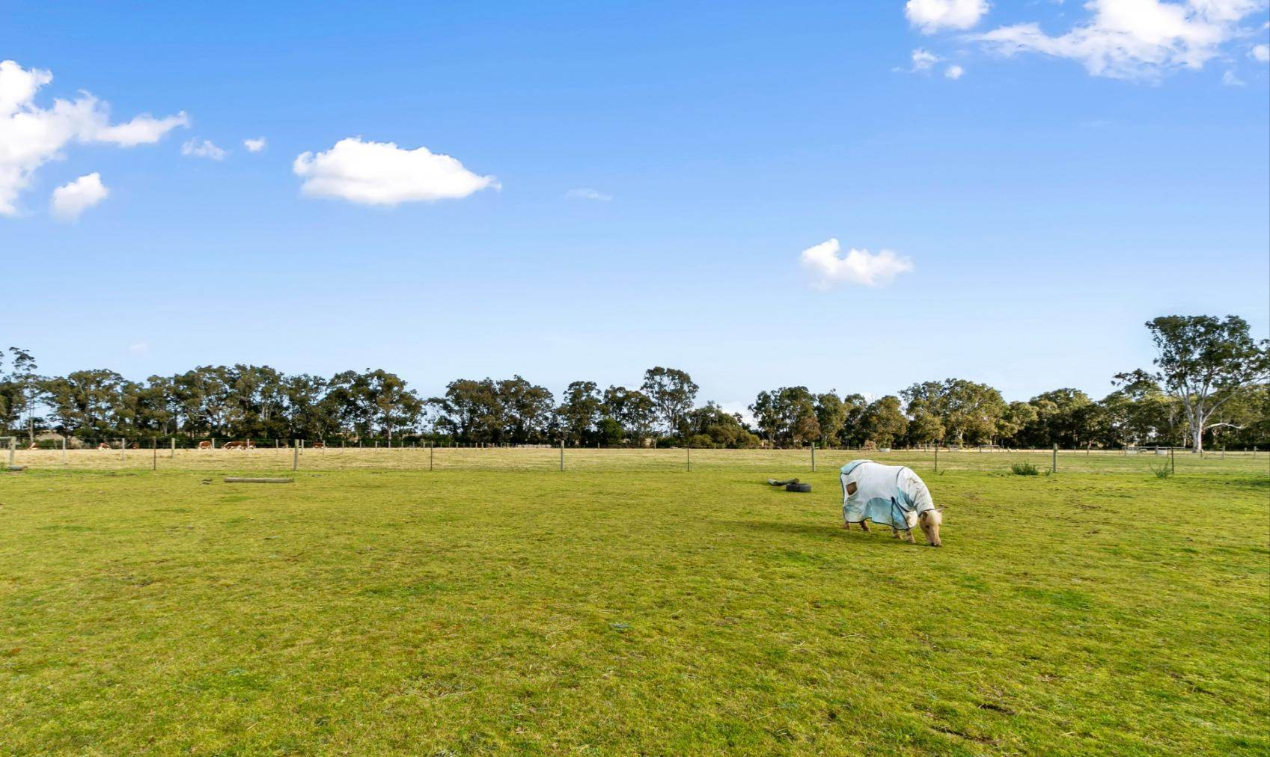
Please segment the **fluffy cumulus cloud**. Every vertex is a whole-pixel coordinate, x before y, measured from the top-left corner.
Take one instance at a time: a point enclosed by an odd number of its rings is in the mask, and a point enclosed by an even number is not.
[[[224,160],[228,156],[228,151],[214,144],[211,140],[190,140],[184,143],[181,150],[182,154],[186,156],[204,158],[216,161]]]
[[[360,204],[394,206],[404,202],[463,198],[483,189],[501,187],[495,177],[478,175],[466,169],[459,160],[447,155],[433,153],[423,146],[413,150],[400,148],[394,143],[368,142],[358,137],[339,140],[328,152],[304,152],[293,163],[293,172],[303,179],[302,191],[306,196],[336,198]]]
[[[267,141],[265,137],[261,136],[262,137],[244,139],[243,142],[244,147],[251,153],[258,153],[264,151],[267,146]]]
[[[567,198],[597,202],[608,202],[612,200],[613,196],[595,189],[587,187],[569,189],[565,194]]]
[[[1267,0],[1188,0],[1184,2],[1166,2],[1162,0],[1090,0],[1084,6],[1091,14],[1088,20],[1059,35],[1048,34],[1035,23],[1025,23],[1002,27],[974,37],[991,48],[1007,56],[1023,53],[1035,53],[1070,59],[1081,63],[1091,74],[1126,79],[1154,78],[1171,69],[1183,68],[1198,69],[1222,53],[1222,45],[1244,33],[1239,24],[1247,17],[1265,8]]]
[[[962,66],[954,64],[945,68],[944,73],[945,77],[952,80],[959,80],[964,74],[964,70]]]
[[[911,24],[924,33],[931,34],[943,29],[963,30],[971,28],[988,12],[989,6],[987,0],[908,0],[905,6],[905,14]]]
[[[884,249],[875,254],[863,250],[851,249],[844,255],[840,255],[841,249],[839,241],[835,238],[804,250],[800,255],[800,264],[812,278],[812,286],[821,289],[827,289],[839,284],[851,284],[869,286],[884,286],[892,282],[897,275],[913,271],[913,264],[908,258],[898,255],[893,251]]]
[[[1270,62],[1270,44],[1261,44],[1253,47],[1249,53],[1250,57],[1259,62],[1264,63]]]
[[[94,172],[83,176],[54,190],[51,197],[50,211],[54,217],[64,221],[75,221],[83,211],[98,204],[108,196],[109,190],[103,184],[99,173]]]
[[[73,143],[101,143],[127,147],[156,142],[173,129],[189,124],[184,112],[162,118],[141,114],[123,123],[111,123],[108,105],[87,93],[81,93],[75,100],[54,99],[50,106],[43,107],[35,103],[38,91],[54,79],[49,71],[38,69],[25,69],[14,60],[0,61],[0,215],[12,216],[18,214],[17,199],[39,168],[50,161],[62,158],[64,148]]]

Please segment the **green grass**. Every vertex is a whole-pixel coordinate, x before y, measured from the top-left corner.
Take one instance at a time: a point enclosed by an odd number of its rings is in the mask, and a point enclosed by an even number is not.
[[[836,470],[696,463],[693,471],[301,471],[291,486],[228,486],[210,472],[40,470],[0,475],[0,754],[9,755],[776,755],[1263,755],[1270,747],[1270,479],[1258,468],[1208,465],[1158,480],[1146,469],[1018,477],[998,455],[995,470],[922,471],[945,512],[944,549],[915,548],[883,535],[841,530]],[[768,475],[796,475],[815,486],[812,494],[790,494],[763,484]]]

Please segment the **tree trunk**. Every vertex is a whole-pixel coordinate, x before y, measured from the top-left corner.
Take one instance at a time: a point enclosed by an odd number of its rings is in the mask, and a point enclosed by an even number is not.
[[[1202,423],[1194,423],[1192,428],[1193,438],[1193,445],[1192,452],[1198,454],[1202,453],[1203,447],[1203,427]]]

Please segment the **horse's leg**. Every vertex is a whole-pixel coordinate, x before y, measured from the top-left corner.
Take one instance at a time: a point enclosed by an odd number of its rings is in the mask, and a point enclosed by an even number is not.
[[[900,538],[900,536],[899,532],[896,528],[892,527],[891,528],[891,535],[896,539]]]
[[[916,543],[912,533],[911,529],[904,531],[904,540],[910,543]]]
[[[865,532],[869,532],[870,530],[867,520],[860,522],[861,530]]]
[[[843,525],[843,529],[850,530],[850,522],[848,521],[844,521]]]

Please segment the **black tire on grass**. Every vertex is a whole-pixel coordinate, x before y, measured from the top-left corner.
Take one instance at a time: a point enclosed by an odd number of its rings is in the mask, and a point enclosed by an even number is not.
[[[786,492],[810,493],[812,485],[804,483],[791,483],[786,486]]]

